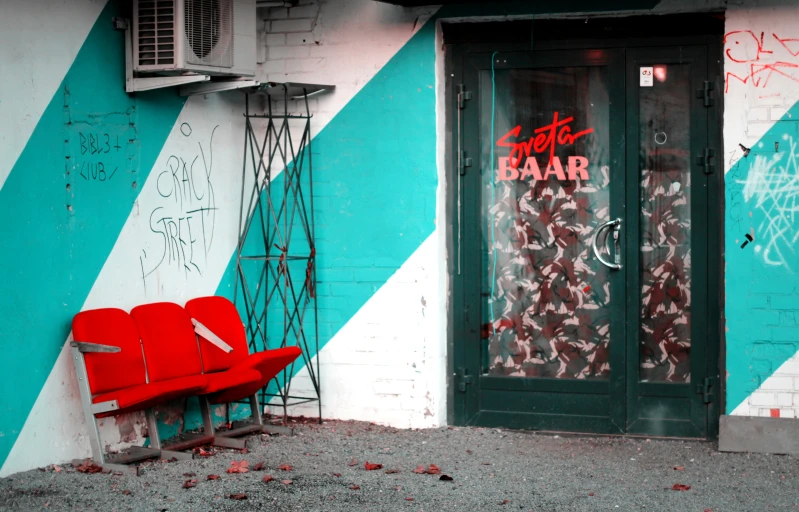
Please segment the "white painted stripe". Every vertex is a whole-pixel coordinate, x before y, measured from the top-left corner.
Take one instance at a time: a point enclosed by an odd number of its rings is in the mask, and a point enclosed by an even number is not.
[[[403,428],[419,428],[440,426],[445,423],[446,353],[440,327],[446,318],[439,311],[444,300],[440,295],[439,268],[439,231],[435,230],[398,270],[320,351],[319,359],[321,380],[323,418],[367,421]],[[315,397],[307,368],[303,368],[291,382],[291,396]],[[289,407],[290,415],[318,416],[318,402]],[[272,400],[269,409],[272,413],[283,414],[278,400]],[[311,364],[316,368],[316,357]]]
[[[1,189],[42,115],[67,73],[87,36],[105,5],[106,0],[36,0],[1,0],[0,5],[0,90],[0,187]]]

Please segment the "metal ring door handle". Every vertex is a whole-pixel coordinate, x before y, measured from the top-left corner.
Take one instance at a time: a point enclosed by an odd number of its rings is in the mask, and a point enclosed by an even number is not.
[[[595,232],[591,244],[592,249],[596,258],[604,265],[612,269],[619,270],[623,267],[620,262],[619,233],[621,229],[621,218],[616,218],[600,225]],[[597,240],[601,232],[608,228],[613,228],[613,236],[615,247],[614,264],[603,259],[597,247]],[[605,247],[607,250],[607,243],[608,239],[606,237],[605,243]]]

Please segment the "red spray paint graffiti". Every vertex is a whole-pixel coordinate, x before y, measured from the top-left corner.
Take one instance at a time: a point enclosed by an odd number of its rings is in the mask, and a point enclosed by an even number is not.
[[[729,92],[731,82],[736,81],[756,87],[765,89],[774,75],[786,78],[799,83],[799,38],[783,38],[774,33],[768,37],[763,31],[758,35],[751,30],[740,30],[727,33],[724,38],[725,56],[729,60],[728,67],[734,69],[725,73],[725,92]]]

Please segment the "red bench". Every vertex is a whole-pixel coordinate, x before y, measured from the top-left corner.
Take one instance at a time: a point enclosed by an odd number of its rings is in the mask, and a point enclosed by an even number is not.
[[[137,306],[130,315],[121,309],[107,308],[80,312],[73,318],[71,347],[77,374],[82,406],[89,430],[90,443],[95,464],[117,471],[137,471],[129,463],[154,457],[185,459],[192,458],[192,454],[181,451],[204,443],[243,449],[244,441],[233,436],[264,430],[256,392],[263,387],[281,370],[296,359],[301,353],[297,346],[249,354],[245,331],[234,305],[222,297],[204,297],[189,302],[185,309],[174,303],[159,303]],[[199,396],[204,426],[203,435],[163,448],[159,439],[153,407],[171,400]],[[133,447],[130,454],[111,458],[103,452],[97,418],[145,410],[150,448]],[[248,426],[219,434],[215,433],[209,403],[218,404],[241,400],[249,396],[253,422]]]

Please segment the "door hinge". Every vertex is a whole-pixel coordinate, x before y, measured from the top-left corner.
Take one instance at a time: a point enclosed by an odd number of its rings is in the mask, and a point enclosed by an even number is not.
[[[712,95],[712,92],[714,88],[714,83],[710,81],[703,81],[703,87],[697,90],[697,98],[703,99],[703,104],[706,108],[714,105],[714,99]]]
[[[466,168],[473,166],[473,162],[472,158],[470,158],[466,157],[466,153],[465,151],[461,153],[460,168],[460,173],[462,176],[466,174]]]
[[[458,84],[458,92],[457,96],[458,108],[462,110],[465,106],[465,101],[472,99],[472,92],[465,90],[465,84]]]
[[[713,402],[713,377],[706,377],[703,382],[696,385],[697,393],[702,395],[703,403],[707,404]]]
[[[714,156],[714,149],[705,147],[703,151],[702,155],[698,156],[696,160],[697,165],[704,168],[704,173],[708,175],[714,173],[715,169],[715,165],[710,161]]]
[[[468,370],[462,367],[458,367],[456,374],[456,378],[458,382],[458,390],[461,392],[466,392],[466,386],[473,384],[474,380],[473,376],[468,374]]]

